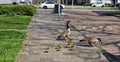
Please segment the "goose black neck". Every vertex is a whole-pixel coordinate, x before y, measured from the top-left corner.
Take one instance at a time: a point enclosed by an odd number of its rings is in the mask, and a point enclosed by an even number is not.
[[[67,22],[66,27],[67,30],[69,27],[69,22]]]

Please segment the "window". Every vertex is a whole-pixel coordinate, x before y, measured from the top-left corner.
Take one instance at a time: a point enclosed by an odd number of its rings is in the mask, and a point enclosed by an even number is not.
[[[52,2],[48,2],[45,4],[55,4]]]
[[[95,4],[102,4],[102,2],[98,2]]]
[[[101,0],[96,0],[99,1],[103,1]]]

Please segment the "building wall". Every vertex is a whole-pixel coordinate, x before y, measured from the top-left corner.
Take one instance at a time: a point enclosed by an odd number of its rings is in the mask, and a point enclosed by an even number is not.
[[[120,3],[120,0],[118,0],[118,3]]]
[[[90,0],[90,3],[95,3],[99,1],[102,1],[104,3],[111,3],[111,0]]]
[[[0,4],[12,4],[14,2],[18,3],[22,1],[23,3],[23,1],[28,3],[31,2],[32,4],[32,0],[0,0]]]
[[[103,0],[103,3],[107,4],[111,4],[111,0]]]
[[[32,3],[32,0],[23,0],[27,3]]]
[[[0,4],[11,4],[12,2],[12,0],[0,0]]]
[[[78,3],[82,3],[83,1],[82,0],[78,0]]]
[[[111,0],[90,0],[90,3],[96,3],[97,1],[101,1],[106,4],[111,4]],[[116,0],[116,2],[114,3],[120,3],[120,0]],[[115,1],[115,0],[112,0],[112,2]]]
[[[94,3],[98,1],[96,0],[90,0],[90,3]]]

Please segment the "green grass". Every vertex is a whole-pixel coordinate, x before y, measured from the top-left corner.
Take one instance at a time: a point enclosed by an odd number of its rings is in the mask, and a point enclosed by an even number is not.
[[[75,10],[118,10],[118,8],[114,7],[110,8],[112,7],[83,7],[79,8],[73,8]],[[64,8],[69,10],[73,9],[71,8]]]
[[[32,17],[33,16],[13,16],[15,17],[10,16],[0,15],[0,29],[26,29]]]
[[[3,30],[1,31],[0,32],[0,62],[14,62],[19,51],[21,47],[23,42],[26,35],[26,32],[20,32],[7,30]],[[28,25],[31,20],[32,16],[23,16],[19,15],[15,16],[10,16],[0,15],[0,29],[19,29],[17,30],[21,29],[19,30],[24,29],[26,29]]]
[[[0,31],[0,62],[14,62],[15,59],[19,51],[19,49],[20,49],[26,34],[25,32],[21,32],[11,31]]]
[[[116,13],[118,14],[113,14],[113,16],[120,17],[120,13]]]

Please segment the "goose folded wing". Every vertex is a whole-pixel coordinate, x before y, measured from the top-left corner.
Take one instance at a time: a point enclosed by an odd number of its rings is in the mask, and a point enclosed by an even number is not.
[[[66,36],[67,35],[69,31],[68,30],[64,30],[61,34],[60,36]]]

